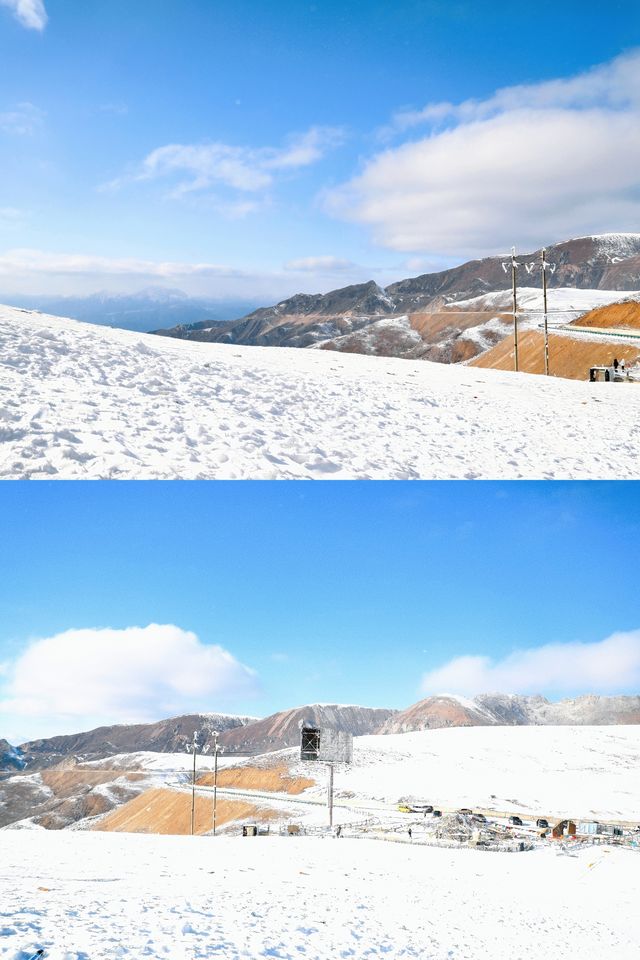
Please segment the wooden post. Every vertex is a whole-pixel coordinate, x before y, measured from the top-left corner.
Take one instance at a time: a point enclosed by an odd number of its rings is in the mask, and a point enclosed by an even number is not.
[[[514,362],[515,370],[517,373],[519,369],[518,352],[518,331],[517,308],[517,264],[515,256],[515,247],[513,247],[511,260],[512,262],[512,288],[513,310],[514,334]]]
[[[195,736],[194,734],[193,749],[193,758],[192,781],[192,792],[191,813],[190,834],[194,836],[195,816],[195,791],[196,769],[196,743]]]
[[[542,249],[542,268],[543,290],[544,327],[544,371],[545,375],[549,376],[549,350],[548,327],[547,294],[547,270],[546,249]]]
[[[214,739],[214,782],[213,805],[213,835],[215,836],[216,832],[217,810],[217,784],[218,762],[218,732],[213,733]]]
[[[328,800],[329,822],[329,826],[332,827],[333,823],[333,795],[334,773],[333,764],[328,764]]]

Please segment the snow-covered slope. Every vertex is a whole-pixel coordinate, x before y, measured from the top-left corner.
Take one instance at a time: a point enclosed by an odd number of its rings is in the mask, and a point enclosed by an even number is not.
[[[566,323],[572,321],[580,314],[595,308],[622,301],[640,299],[640,292],[636,291],[622,292],[618,290],[600,290],[578,289],[572,287],[549,289],[547,304],[550,323]],[[492,310],[509,313],[512,309],[512,294],[510,290],[502,290],[455,302],[455,309],[463,311],[485,311]],[[517,301],[521,321],[538,325],[542,323],[542,314],[544,307],[543,294],[539,288],[523,286],[517,290]]]
[[[618,849],[583,850],[573,858],[547,850],[515,855],[446,850],[365,840],[276,837],[197,838],[91,833],[64,834],[15,832],[3,834],[3,875],[11,879],[0,888],[0,912],[3,918],[0,952],[9,960],[26,960],[42,948],[48,960],[78,960],[223,958],[229,960],[268,958],[319,960],[400,960],[520,960],[547,957],[562,960],[634,960],[640,935],[638,854]]]
[[[556,727],[463,727],[358,738],[354,744],[354,764],[338,776],[339,788],[356,796],[396,802],[401,796],[449,807],[460,806],[500,811],[517,810],[533,814],[616,819],[640,822],[640,796],[638,792],[638,769],[640,762],[640,726],[583,727],[568,726]]]
[[[500,372],[384,358],[371,358],[313,350],[267,349],[184,342],[99,327],[10,308],[0,308],[0,478],[409,478],[634,478],[640,475],[640,391],[530,377]]]

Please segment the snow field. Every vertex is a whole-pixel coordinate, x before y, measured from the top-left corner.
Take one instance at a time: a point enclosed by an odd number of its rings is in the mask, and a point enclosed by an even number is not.
[[[306,838],[180,838],[134,835],[37,833],[3,832],[2,889],[0,896],[0,956],[9,960],[25,960],[42,947],[48,960],[112,960],[119,957],[186,958],[220,957],[228,960],[268,958],[320,960],[340,958],[419,958],[426,960],[526,960],[547,955],[558,960],[633,960],[640,940],[640,915],[636,909],[640,886],[637,853],[607,848],[583,851],[576,857],[560,856],[551,851],[490,855],[468,850],[453,851],[367,841]]]
[[[350,767],[338,767],[335,777],[336,802],[349,806],[351,794],[354,810],[368,801],[394,806],[402,796],[449,809],[463,807],[536,816],[575,817],[640,823],[640,796],[638,792],[638,769],[640,761],[640,725],[612,726],[541,726],[463,727],[354,738],[354,764]],[[312,765],[294,761],[293,772],[310,776]],[[317,795],[321,797],[325,771],[319,769]]]
[[[631,478],[640,476],[640,391],[456,366],[308,350],[244,347],[186,342],[142,335],[4,307],[0,309],[0,477],[5,478],[435,478]]]

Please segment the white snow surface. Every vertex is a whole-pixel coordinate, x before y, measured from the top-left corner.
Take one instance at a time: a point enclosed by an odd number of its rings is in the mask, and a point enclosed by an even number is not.
[[[48,960],[108,960],[145,957],[178,960],[219,957],[228,960],[269,958],[317,960],[395,958],[430,960],[525,960],[550,956],[557,960],[633,960],[640,940],[640,872],[637,852],[611,848],[585,849],[576,856],[559,856],[549,849],[520,854],[487,854],[468,849],[455,851],[371,840],[272,837],[200,838],[138,835],[15,831],[2,834],[0,909],[0,958],[26,960],[42,948]]]
[[[466,807],[504,812],[519,812],[539,816],[575,817],[640,822],[640,796],[638,792],[638,770],[640,762],[640,725],[616,726],[523,726],[446,728],[400,734],[367,736],[354,739],[354,764],[336,776],[336,789],[364,798],[396,803],[400,798],[410,798],[446,808]]]
[[[0,478],[406,478],[636,478],[640,476],[640,391],[504,372],[389,358],[373,358],[314,350],[245,347],[180,341],[91,325],[3,306],[0,310]]]
[[[547,305],[550,318],[554,323],[574,321],[578,316],[593,309],[615,303],[640,299],[640,291],[611,291],[574,288],[549,288]],[[508,313],[512,310],[512,289],[503,289],[464,300],[452,302],[451,309],[455,314],[455,308],[459,307],[466,311],[484,311],[496,309]],[[535,314],[535,325],[541,323],[544,306],[543,293],[540,288],[522,286],[517,289],[517,305],[522,318],[526,323],[528,314]]]
[[[97,760],[84,762],[83,767],[98,769],[117,770],[140,770],[160,774],[171,774],[176,772],[189,771],[193,768],[193,756],[189,753],[170,753],[146,751],[118,754]],[[199,751],[196,756],[196,764],[198,772],[213,769],[215,761],[213,754],[209,755]],[[237,757],[222,754],[218,756],[218,767],[231,766],[237,764]]]

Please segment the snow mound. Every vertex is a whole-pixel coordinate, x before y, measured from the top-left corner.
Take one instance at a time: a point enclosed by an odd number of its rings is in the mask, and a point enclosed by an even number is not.
[[[227,960],[306,957],[312,960],[399,958],[406,960],[474,960],[552,957],[556,960],[629,960],[636,956],[640,933],[640,877],[636,853],[616,849],[586,850],[573,857],[557,856],[551,849],[516,855],[446,850],[367,840],[272,837],[243,839],[29,831],[3,834],[3,872],[12,879],[0,891],[4,956],[9,960],[25,960],[43,948],[48,960],[92,960],[217,957]]]
[[[0,307],[0,478],[140,478],[262,479],[325,478],[447,479],[452,478],[636,478],[640,476],[640,392],[501,372],[389,358],[374,358],[316,350],[274,349],[188,342],[111,329],[8,307]]]

